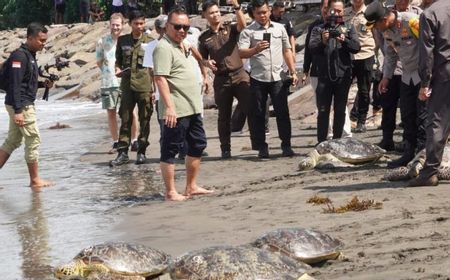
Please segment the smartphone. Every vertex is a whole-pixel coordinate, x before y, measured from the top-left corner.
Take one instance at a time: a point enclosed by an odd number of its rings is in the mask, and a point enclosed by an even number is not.
[[[121,70],[120,72],[116,73],[117,78],[118,77],[122,77],[124,73],[127,73],[125,72],[130,71],[130,67],[128,67],[126,68]]]
[[[270,45],[271,38],[271,34],[269,33],[263,33],[263,40],[269,43]]]

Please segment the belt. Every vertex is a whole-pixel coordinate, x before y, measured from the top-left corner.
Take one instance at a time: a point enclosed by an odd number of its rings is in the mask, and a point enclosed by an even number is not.
[[[223,72],[216,74],[216,76],[231,77],[235,76],[239,74],[240,74],[243,68],[244,67],[241,67],[237,69],[236,70]]]

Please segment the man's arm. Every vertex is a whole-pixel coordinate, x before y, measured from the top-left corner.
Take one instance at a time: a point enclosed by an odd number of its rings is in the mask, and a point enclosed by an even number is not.
[[[204,90],[207,90],[207,86],[208,86],[207,82],[208,74],[207,67],[201,62],[203,61],[202,56],[198,50],[197,48],[191,46],[191,48],[192,54],[197,61],[201,71],[203,78],[203,84],[206,89]]]
[[[282,30],[282,41],[283,53],[283,57],[289,69],[289,71],[293,79],[293,85],[296,85],[298,81],[297,72],[296,74],[295,65],[294,56],[293,56],[289,39],[288,35],[286,30]]]
[[[121,43],[120,36],[117,42],[115,55],[116,59],[115,63],[116,73],[119,72],[122,68],[122,56]]]
[[[308,47],[312,55],[313,54],[323,54],[326,46],[323,41],[322,38],[322,28],[321,28],[317,26],[312,29]]]
[[[102,43],[102,39],[99,39],[96,44],[96,63],[97,65],[100,69],[101,71],[103,64],[104,55]]]
[[[21,93],[22,83],[29,63],[27,57],[25,53],[21,51],[15,51],[11,56],[9,62],[10,65],[6,65],[9,71],[8,74],[9,81],[8,84],[8,89],[7,93],[12,97],[12,105],[16,114],[22,113],[23,105],[21,101]]]
[[[165,123],[168,127],[172,128],[176,126],[177,120],[177,116],[175,112],[175,106],[170,96],[170,90],[169,85],[165,76],[155,76],[155,82],[158,88],[160,96],[160,101],[162,101],[166,109],[166,112],[164,117]]]
[[[263,41],[259,41],[255,46],[251,46],[251,31],[247,29],[244,29],[241,33],[238,44],[239,50],[239,54],[241,58],[249,58],[262,51],[270,46],[268,42]]]
[[[353,26],[350,26],[349,30],[342,43],[342,45],[344,48],[345,49],[351,53],[354,54],[358,53],[360,50],[360,45],[359,41],[358,36]]]
[[[246,25],[247,25],[246,22],[245,16],[241,8],[236,10],[235,11],[237,23],[237,31],[240,32],[245,29]],[[233,0],[233,6],[235,7],[239,6],[239,4],[237,0]]]
[[[433,17],[426,18],[426,13],[423,13],[420,18],[420,24],[419,49],[419,73],[421,80],[421,87],[429,87],[431,79],[432,73],[433,63],[434,59],[433,50],[435,46],[434,43],[434,38],[435,36],[432,30],[435,29],[436,24]]]

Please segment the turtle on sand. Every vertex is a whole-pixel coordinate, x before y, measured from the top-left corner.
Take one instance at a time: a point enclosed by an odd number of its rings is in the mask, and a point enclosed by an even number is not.
[[[278,229],[265,234],[252,243],[253,246],[266,250],[268,250],[286,255],[296,260],[309,264],[315,264],[327,260],[342,258],[341,252],[340,251],[344,244],[339,240],[319,231],[301,228],[286,228],[284,229]]]
[[[128,279],[132,280],[143,279],[151,279],[148,277],[155,277],[166,272],[170,260],[170,256],[158,250],[141,245],[125,243],[106,243],[88,247],[84,249],[74,257],[70,263],[57,267],[54,272],[54,276],[59,279]]]
[[[399,181],[412,179],[418,176],[420,172],[423,168],[425,163],[426,155],[425,149],[423,149],[405,166],[400,167],[388,170],[384,177],[385,180],[394,181]],[[439,167],[437,175],[439,180],[450,180],[450,146],[445,146],[441,163],[441,166]]]
[[[381,158],[386,152],[386,151],[375,145],[364,142],[354,138],[339,138],[341,139],[336,139],[324,141],[317,145],[313,151],[309,153],[307,157],[299,162],[299,169],[300,171],[312,169],[318,165],[318,164],[326,162],[326,167],[350,166],[348,164],[361,164],[375,161]]]
[[[237,247],[227,246],[218,246],[203,249],[187,253],[177,258],[169,267],[170,275],[172,279],[177,280],[253,280],[261,279],[268,280],[291,280],[306,279],[305,271],[311,267],[288,257],[277,254],[250,246],[241,246]]]

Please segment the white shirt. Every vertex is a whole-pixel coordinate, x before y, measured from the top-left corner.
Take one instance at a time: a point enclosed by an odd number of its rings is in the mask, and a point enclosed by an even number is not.
[[[144,47],[145,54],[144,52],[143,67],[153,68],[154,67],[153,60],[153,53],[155,48],[159,41],[158,40],[154,40],[150,42]],[[157,85],[155,88],[155,92],[154,92],[156,101],[157,99],[158,101],[160,96],[159,91]]]
[[[113,6],[119,6],[119,7],[123,5],[123,1],[121,0],[113,0],[112,3]]]

